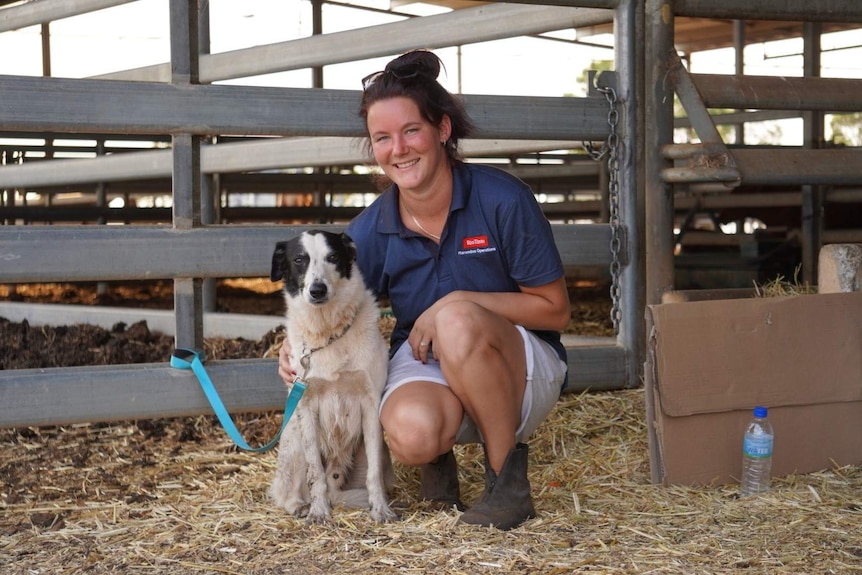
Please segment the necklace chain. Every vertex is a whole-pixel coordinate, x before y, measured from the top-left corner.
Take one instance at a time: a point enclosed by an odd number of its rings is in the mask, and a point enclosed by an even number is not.
[[[422,232],[434,239],[440,242],[441,236],[437,235],[431,232],[424,227],[413,214],[407,206],[406,203],[402,202],[403,207],[407,213]]]

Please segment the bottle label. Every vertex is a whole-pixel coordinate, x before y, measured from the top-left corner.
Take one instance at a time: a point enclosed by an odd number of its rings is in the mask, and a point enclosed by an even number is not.
[[[760,435],[746,435],[744,439],[744,452],[745,456],[755,458],[766,458],[771,457],[773,448],[773,435],[762,434]]]

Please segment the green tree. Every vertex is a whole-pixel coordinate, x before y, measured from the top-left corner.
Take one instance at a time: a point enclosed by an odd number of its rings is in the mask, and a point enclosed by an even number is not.
[[[858,146],[862,145],[862,113],[858,112],[849,114],[837,114],[832,116],[830,124],[833,134],[832,138],[835,145]]]
[[[610,71],[614,69],[614,60],[593,60],[589,67],[583,70],[581,74],[577,77],[577,81],[584,87],[583,91],[580,95],[582,96],[587,94],[588,88],[589,71],[598,71],[596,72]],[[572,96],[572,94],[567,94],[568,96]]]

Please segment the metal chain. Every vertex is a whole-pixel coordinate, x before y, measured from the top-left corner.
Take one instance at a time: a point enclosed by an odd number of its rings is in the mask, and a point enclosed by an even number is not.
[[[611,237],[610,246],[611,254],[610,273],[612,282],[610,290],[612,305],[610,314],[615,333],[618,334],[622,317],[620,276],[622,267],[620,256],[622,245],[622,227],[619,213],[620,201],[620,187],[619,178],[620,164],[619,153],[621,144],[617,131],[619,121],[618,102],[616,91],[611,87],[597,87],[598,91],[604,95],[609,105],[608,119],[609,133],[600,150],[596,150],[588,143],[584,142],[584,147],[590,157],[597,161],[608,155],[609,217],[609,222],[611,229]]]

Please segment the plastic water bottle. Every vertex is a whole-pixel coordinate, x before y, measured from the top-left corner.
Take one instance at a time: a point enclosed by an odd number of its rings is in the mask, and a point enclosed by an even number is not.
[[[771,468],[774,436],[774,432],[771,424],[767,418],[768,411],[766,407],[758,406],[753,411],[754,416],[746,428],[743,445],[743,466],[739,492],[740,497],[746,497],[758,493],[768,491],[770,486]]]

